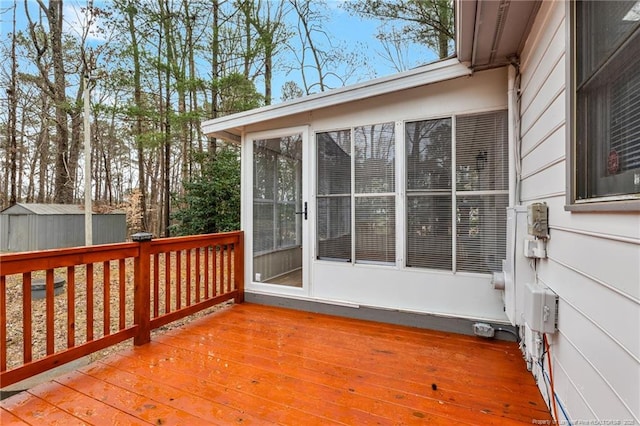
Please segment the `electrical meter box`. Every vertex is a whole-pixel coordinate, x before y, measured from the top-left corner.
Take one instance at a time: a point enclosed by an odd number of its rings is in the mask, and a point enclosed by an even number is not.
[[[537,238],[548,238],[548,206],[544,203],[534,203],[527,206],[528,235],[529,234]]]

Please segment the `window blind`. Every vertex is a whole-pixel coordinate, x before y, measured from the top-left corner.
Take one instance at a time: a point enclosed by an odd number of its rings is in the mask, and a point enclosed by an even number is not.
[[[407,209],[407,266],[449,270],[452,270],[452,229],[451,220],[452,216],[451,193],[440,195],[414,195],[408,196]]]
[[[364,126],[354,128],[355,234],[355,262],[372,262],[395,263],[395,122],[384,123]],[[373,197],[372,194],[381,194]]]
[[[508,202],[508,131],[506,111],[492,112],[458,117],[456,121],[456,250],[456,270],[460,271],[489,273],[501,270],[501,260],[506,256],[506,209]]]
[[[324,132],[316,134],[317,160],[317,255],[319,259],[343,261],[350,261],[352,257],[351,218],[351,130],[338,130],[340,131]]]
[[[355,208],[356,242],[355,246],[356,262],[374,262],[395,263],[395,196],[376,196],[374,197],[357,197],[355,200]]]
[[[368,193],[390,193],[395,192],[395,122],[358,127],[354,128],[354,151],[355,173],[355,193],[359,194]]]
[[[507,156],[508,144],[507,111],[491,112],[493,113],[458,117],[456,123],[456,190],[464,191],[508,190],[508,161]]]
[[[406,161],[407,167],[407,254],[406,265],[412,267],[452,270],[452,195],[451,191],[452,137],[451,118],[427,120],[406,123],[405,128]]]
[[[458,195],[456,206],[456,258],[457,270],[461,271],[487,273],[498,271],[502,268],[501,261],[506,255],[506,209],[508,201],[508,195],[485,195],[481,196],[467,195]]]
[[[405,126],[405,135],[407,174],[407,191],[434,191],[451,189],[451,118],[408,122]]]
[[[576,71],[577,79],[575,87],[576,125],[575,161],[576,187],[575,200],[584,200],[603,197],[633,195],[637,197],[640,192],[638,173],[640,166],[640,72],[640,5],[634,1],[585,2],[576,2]]]

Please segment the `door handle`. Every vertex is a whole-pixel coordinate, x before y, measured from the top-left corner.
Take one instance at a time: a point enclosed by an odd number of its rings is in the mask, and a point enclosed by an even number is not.
[[[307,220],[308,216],[307,202],[304,202],[303,206],[304,208],[304,210],[299,212],[295,212],[295,214],[302,215],[303,215],[304,220]]]

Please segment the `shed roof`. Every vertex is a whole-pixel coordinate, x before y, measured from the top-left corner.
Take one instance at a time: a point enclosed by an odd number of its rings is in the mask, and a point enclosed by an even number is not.
[[[328,91],[295,99],[285,102],[242,112],[206,121],[201,125],[205,134],[223,139],[239,142],[244,127],[250,125],[296,114],[308,112],[386,94],[470,75],[472,71],[467,67],[461,64],[455,57],[436,62],[400,73]]]
[[[47,215],[84,215],[85,213],[84,207],[79,205],[59,204],[22,203],[18,203],[1,211],[0,214],[10,215],[11,214],[24,214]],[[121,211],[114,211],[107,214],[125,214]]]

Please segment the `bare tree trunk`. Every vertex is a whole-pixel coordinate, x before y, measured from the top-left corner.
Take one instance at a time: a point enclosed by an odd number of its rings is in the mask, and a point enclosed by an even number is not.
[[[140,55],[134,18],[136,13],[135,2],[129,2],[127,9],[127,14],[128,26],[131,38],[131,45],[134,69],[133,71],[134,89],[134,101],[138,111],[135,120],[135,133],[137,141],[136,145],[137,149],[138,171],[138,185],[141,195],[140,199],[141,219],[141,225],[142,229],[136,231],[148,231],[147,212],[147,203],[145,179],[144,156],[144,152],[141,137],[143,132],[141,111],[143,107],[141,84]]]
[[[169,9],[167,0],[160,0],[161,18],[161,24],[164,30],[167,65],[165,73],[165,117],[164,172],[164,209],[164,218],[163,229],[165,237],[170,237],[170,232],[169,228],[170,222],[170,169],[171,137],[170,106],[171,103],[170,90],[171,75],[170,68],[174,61],[173,48],[171,41]]]
[[[212,74],[211,97],[211,110],[210,112],[211,118],[217,118],[219,109],[218,101],[219,95],[218,84],[220,77],[220,64],[219,60],[220,54],[219,17],[219,0],[212,0],[213,4],[212,41]],[[210,157],[215,157],[216,151],[216,137],[208,137],[208,152]]]
[[[49,23],[54,82],[53,82],[55,109],[56,141],[55,184],[54,202],[68,204],[73,202],[74,183],[71,176],[69,166],[69,133],[67,119],[66,79],[65,74],[62,40],[63,24],[63,0],[50,0],[47,15]]]
[[[17,72],[16,49],[16,12],[17,4],[14,2],[13,13],[13,26],[11,50],[11,79],[10,86],[7,90],[9,105],[9,121],[7,126],[8,134],[9,154],[10,186],[9,205],[14,205],[17,201],[17,163],[16,159],[17,151],[17,139],[16,135],[17,131]]]

